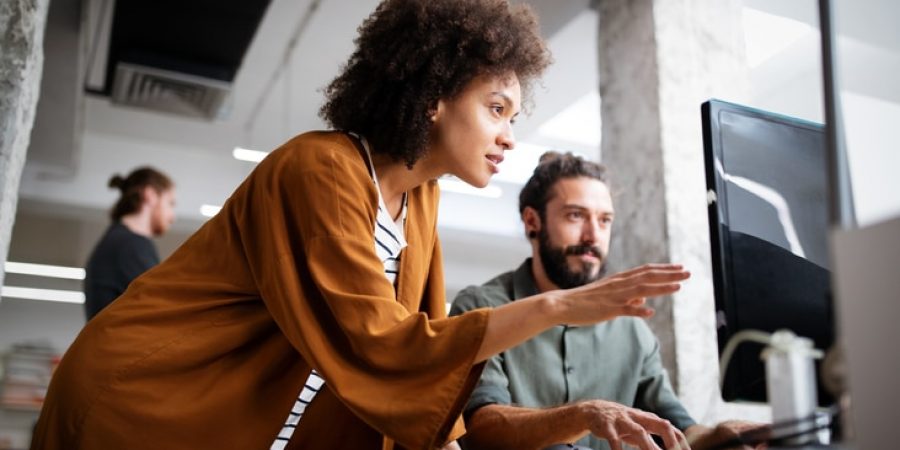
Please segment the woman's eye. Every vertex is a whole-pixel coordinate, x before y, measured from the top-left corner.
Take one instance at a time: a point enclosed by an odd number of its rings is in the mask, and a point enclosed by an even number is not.
[[[504,110],[504,107],[500,105],[493,105],[492,108],[493,111],[499,115],[502,115]]]

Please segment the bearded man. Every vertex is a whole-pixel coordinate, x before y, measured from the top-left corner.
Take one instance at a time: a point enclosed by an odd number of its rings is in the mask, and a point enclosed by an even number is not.
[[[599,324],[581,327],[562,325],[548,330],[526,342],[490,358],[464,412],[469,433],[462,442],[467,449],[531,449],[560,448],[621,449],[624,443],[645,450],[659,449],[654,438],[675,432],[684,441],[685,435],[692,449],[707,448],[735,438],[740,431],[755,425],[736,421],[724,422],[713,428],[695,423],[675,394],[660,358],[659,342],[642,318],[622,317]],[[497,307],[534,294],[586,286],[603,278],[615,212],[604,166],[567,153],[547,152],[520,193],[519,209],[533,253],[517,270],[503,274],[480,286],[471,286],[461,291],[454,300],[451,316],[482,307]]]

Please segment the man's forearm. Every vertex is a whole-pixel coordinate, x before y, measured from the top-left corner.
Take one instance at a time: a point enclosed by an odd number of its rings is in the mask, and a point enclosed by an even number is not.
[[[724,443],[731,441],[740,441],[740,435],[751,430],[766,430],[766,425],[758,423],[735,420],[728,420],[720,423],[713,428],[697,424],[689,427],[685,431],[692,450],[705,450],[711,448],[717,447]],[[748,445],[745,445],[738,448],[749,450],[754,448]],[[761,449],[767,448],[765,444],[763,443],[755,447]]]
[[[713,430],[712,428],[700,424],[696,424],[688,427],[684,430],[684,433],[689,442],[693,444],[694,443],[702,439],[707,437]]]
[[[541,409],[525,408],[503,405],[487,405],[477,410],[467,422],[467,433],[464,439],[469,449],[515,449],[519,450],[540,449],[559,443],[575,442],[589,432],[578,410],[578,404],[570,404],[553,408]]]
[[[574,442],[589,433],[599,438],[607,440],[614,449],[625,443],[643,450],[652,450],[660,448],[652,441],[652,435],[661,436],[667,448],[688,448],[687,441],[683,434],[667,421],[653,414],[610,401],[595,399],[547,409],[520,408],[502,405],[491,405],[483,407],[472,414],[467,423],[469,434],[464,438],[472,449],[541,449],[554,444]]]

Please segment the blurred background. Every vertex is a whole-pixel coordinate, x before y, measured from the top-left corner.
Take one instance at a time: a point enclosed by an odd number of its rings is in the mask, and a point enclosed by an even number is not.
[[[317,115],[323,91],[352,51],[357,26],[378,5],[376,0],[255,0],[233,1],[189,0],[51,0],[47,17],[41,90],[21,185],[7,261],[75,268],[73,273],[39,275],[7,268],[0,303],[0,354],[21,343],[38,343],[62,354],[84,324],[80,273],[93,246],[109,224],[108,211],[119,194],[105,185],[113,173],[126,174],[138,166],[151,165],[170,175],[177,186],[177,219],[171,231],[156,242],[164,259],[219,208],[261,157],[299,132],[326,127]],[[571,151],[602,161],[603,121],[601,99],[599,3],[585,0],[531,0],[556,61],[533,91],[533,107],[515,125],[517,144],[488,188],[476,190],[451,179],[443,180],[440,219],[449,299],[464,286],[480,283],[519,264],[530,252],[517,215],[517,194],[543,151],[551,148]],[[900,7],[887,0],[872,3],[879,13],[838,2],[841,90],[858,218],[865,225],[900,215],[900,178],[893,173],[900,164],[900,152],[882,136],[895,136],[900,119],[900,39],[897,32],[869,26],[874,17],[900,18]],[[737,57],[745,63],[738,97],[711,92],[720,98],[821,123],[823,119],[821,62],[816,1],[744,0],[735,32],[743,45]],[[0,411],[0,423],[27,423],[31,418],[9,419],[18,412]],[[700,105],[683,112],[700,129]],[[697,12],[696,20],[717,20]]]

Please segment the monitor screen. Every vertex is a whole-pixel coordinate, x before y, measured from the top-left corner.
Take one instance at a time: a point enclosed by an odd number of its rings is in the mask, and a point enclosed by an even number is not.
[[[785,328],[813,340],[817,348],[827,350],[833,342],[834,333],[827,240],[829,226],[827,193],[826,144],[822,125],[711,99],[702,106],[707,186],[709,190],[709,210],[719,351],[737,331],[752,329],[770,332]],[[761,344],[745,343],[739,346],[728,366],[723,391],[724,400],[767,401],[764,364],[760,359]],[[831,404],[832,398],[819,384],[819,404]]]

